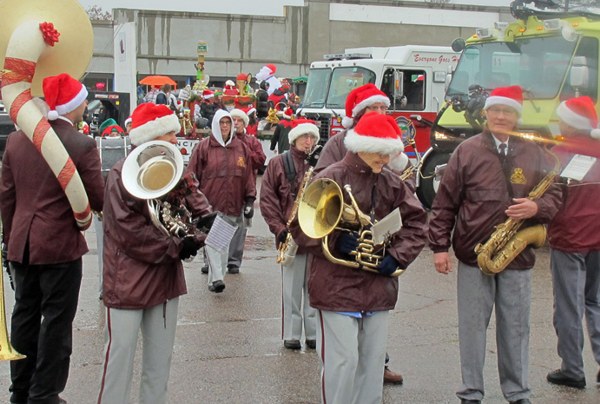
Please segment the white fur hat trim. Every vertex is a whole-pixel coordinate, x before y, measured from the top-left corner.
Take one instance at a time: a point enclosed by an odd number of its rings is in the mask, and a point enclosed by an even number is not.
[[[313,136],[317,142],[320,140],[320,136],[318,127],[316,125],[308,123],[302,123],[291,129],[288,134],[289,144],[293,144],[296,139],[302,135],[309,134]]]
[[[180,131],[181,127],[178,117],[174,114],[166,115],[148,122],[131,130],[129,134],[130,140],[132,144],[138,146],[148,141],[153,140],[158,137],[174,131],[176,133]]]
[[[355,153],[363,152],[368,153],[377,153],[387,155],[389,155],[403,151],[404,147],[401,138],[381,138],[365,135],[361,135],[357,133],[352,129],[347,132],[344,142],[348,150]]]

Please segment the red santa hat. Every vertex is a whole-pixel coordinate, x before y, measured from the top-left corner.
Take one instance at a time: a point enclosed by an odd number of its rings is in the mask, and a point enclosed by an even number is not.
[[[369,153],[377,153],[387,155],[391,155],[400,152],[404,150],[400,129],[394,119],[390,116],[373,112],[369,112],[362,117],[355,128],[348,131],[344,141],[345,145],[349,151],[356,153],[362,152]]]
[[[291,107],[287,107],[282,110],[283,111],[278,111],[277,114],[277,116],[279,116],[285,119],[292,119],[294,114],[294,112],[292,108]]]
[[[484,106],[484,110],[486,110],[492,106],[497,105],[501,105],[508,106],[516,110],[516,111],[520,117],[522,112],[523,96],[522,87],[514,85],[516,86],[500,87],[496,88],[491,92],[489,97],[487,98]]]
[[[49,120],[56,120],[60,115],[64,115],[77,109],[86,99],[88,95],[88,91],[83,84],[66,73],[63,73],[56,76],[50,76],[45,78],[42,85],[45,100],[49,107],[47,116]]]
[[[346,115],[342,121],[342,125],[346,128],[350,128],[352,125],[357,114],[366,108],[376,103],[384,103],[388,108],[390,105],[389,97],[372,83],[369,83],[356,88],[349,93],[346,100],[345,111]]]
[[[244,122],[244,127],[247,127],[249,123],[249,118],[247,114],[247,113],[240,109],[237,109],[237,108],[230,111],[230,115],[232,118],[235,117],[241,118]]]
[[[235,87],[235,83],[231,80],[227,80],[225,83],[225,87]]]
[[[307,119],[301,118],[292,121],[292,128],[288,134],[289,143],[293,144],[296,139],[301,136],[307,134],[312,135],[317,143],[320,139],[319,128],[316,126],[314,121]]]
[[[572,127],[581,130],[589,130],[592,138],[600,139],[600,129],[598,129],[598,117],[594,102],[589,96],[582,96],[564,101],[557,107],[556,113],[560,120]]]
[[[132,115],[132,126],[129,134],[130,138],[131,144],[138,146],[146,142],[153,140],[158,137],[173,132],[179,132],[181,128],[178,117],[173,112],[170,108],[163,104],[143,103],[136,108]]]
[[[204,89],[202,93],[202,97],[205,99],[209,99],[213,97],[214,97],[214,92],[209,89]]]

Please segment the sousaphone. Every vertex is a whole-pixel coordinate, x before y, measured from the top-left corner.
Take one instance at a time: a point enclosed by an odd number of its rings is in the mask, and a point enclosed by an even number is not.
[[[73,162],[45,116],[44,109],[40,100],[32,97],[42,95],[42,82],[45,77],[62,73],[67,73],[76,78],[80,78],[84,73],[91,59],[93,50],[93,32],[88,15],[76,0],[0,0],[0,65],[2,66],[1,89],[3,101],[12,120],[29,138],[44,158],[57,178],[70,203],[79,228],[83,230],[89,228],[92,216],[87,195],[80,177]]]

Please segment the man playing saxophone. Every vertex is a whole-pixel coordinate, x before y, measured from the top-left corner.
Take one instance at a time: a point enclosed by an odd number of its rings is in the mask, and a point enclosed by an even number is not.
[[[387,343],[389,311],[394,308],[398,297],[398,278],[390,275],[409,266],[423,248],[426,240],[426,214],[411,190],[390,171],[384,168],[392,154],[404,150],[399,127],[391,116],[371,112],[364,115],[359,123],[347,133],[344,142],[348,151],[342,160],[329,166],[315,176],[315,182],[333,182],[346,190],[341,197],[345,205],[352,203],[356,215],[374,222],[382,219],[398,209],[402,222],[401,229],[392,232],[387,239],[384,249],[375,251],[381,258],[371,271],[348,267],[359,262],[355,260],[359,249],[359,238],[350,228],[334,229],[327,235],[327,250],[345,263],[334,262],[322,246],[324,238],[308,239],[293,222],[291,230],[300,247],[305,247],[313,256],[309,266],[308,287],[311,305],[317,309],[317,350],[321,363],[322,401],[328,403],[381,403],[383,398],[384,363]],[[327,208],[340,208],[340,199],[325,195],[325,199],[317,204],[324,209],[316,213],[317,220],[328,220]],[[368,248],[361,246],[360,251]]]
[[[260,196],[260,206],[261,212],[271,231],[275,235],[277,249],[281,250],[286,242],[287,250],[293,249],[289,234],[288,223],[297,210],[297,205],[311,168],[315,163],[311,158],[316,144],[319,139],[319,129],[312,121],[304,119],[296,119],[288,135],[290,150],[273,158],[264,173]],[[310,306],[306,284],[307,276],[307,255],[301,247],[296,253],[295,258],[290,258],[282,263],[282,337],[286,349],[300,349],[303,324],[306,340],[306,347],[312,349],[316,347],[315,309]]]
[[[458,305],[459,339],[462,379],[462,384],[457,394],[462,403],[479,403],[484,397],[483,369],[486,353],[486,332],[494,305],[496,316],[496,337],[498,348],[498,365],[501,387],[504,397],[511,403],[529,403],[528,365],[529,319],[531,292],[531,270],[535,257],[529,246],[509,264],[507,270],[491,276],[484,273],[478,268],[475,247],[489,239],[496,226],[509,218],[519,221],[531,219],[544,223],[549,222],[558,210],[560,193],[555,185],[534,201],[526,196],[546,175],[546,170],[552,165],[544,151],[537,144],[515,137],[509,137],[508,133],[515,130],[522,110],[522,89],[517,86],[495,88],[487,99],[484,108],[488,124],[483,132],[461,143],[452,154],[432,207],[429,235],[436,270],[445,275],[453,270],[448,251],[452,243],[458,262]]]

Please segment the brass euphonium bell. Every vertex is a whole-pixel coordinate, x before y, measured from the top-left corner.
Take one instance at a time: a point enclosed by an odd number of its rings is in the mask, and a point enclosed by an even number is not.
[[[123,164],[122,175],[123,186],[133,196],[147,201],[152,223],[166,235],[173,235],[184,237],[188,230],[185,224],[181,223],[171,216],[171,206],[160,199],[177,186],[182,177],[184,168],[183,158],[178,148],[174,145],[165,141],[154,140],[143,144],[135,148],[128,156]]]
[[[335,181],[325,178],[321,178],[308,185],[298,208],[298,218],[301,229],[310,238],[322,240],[323,253],[328,260],[336,264],[380,274],[377,268],[384,256],[376,253],[382,246],[374,245],[370,228],[373,224],[368,216],[361,211],[352,195],[350,185],[343,186],[351,199],[352,205],[345,204],[341,188]],[[349,254],[354,257],[354,261],[337,258],[331,252],[328,245],[328,235],[336,229],[344,231],[355,231],[359,234],[357,250]],[[403,269],[398,268],[391,276],[396,277],[403,273]]]

